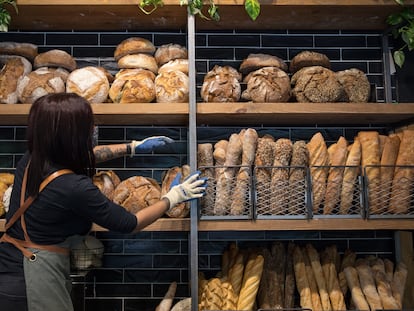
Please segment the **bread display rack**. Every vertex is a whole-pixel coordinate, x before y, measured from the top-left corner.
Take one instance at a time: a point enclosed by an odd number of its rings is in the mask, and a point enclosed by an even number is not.
[[[193,170],[196,166],[196,124],[217,125],[244,125],[251,124],[272,125],[276,119],[279,125],[342,124],[350,125],[369,124],[385,125],[395,128],[412,123],[414,119],[414,104],[408,103],[392,104],[390,100],[389,67],[386,35],[384,35],[385,93],[386,103],[325,103],[321,104],[289,103],[197,103],[195,79],[195,21],[193,16],[188,16],[186,8],[181,6],[179,0],[166,0],[163,7],[148,16],[141,14],[135,0],[77,0],[73,1],[49,0],[38,1],[30,0],[18,0],[19,14],[13,15],[10,29],[41,31],[68,29],[78,30],[161,29],[187,29],[189,56],[190,98],[188,103],[162,104],[146,104],[140,103],[124,105],[110,104],[92,104],[96,125],[180,125],[189,127],[189,163]],[[330,29],[361,30],[385,30],[385,17],[399,9],[393,0],[342,0],[338,1],[296,0],[273,0],[262,5],[261,23],[251,21],[245,13],[243,1],[217,0],[220,7],[221,22],[215,22],[197,19],[197,29],[240,29],[244,30],[301,29],[325,30]],[[193,298],[193,311],[197,305],[197,279],[198,231],[206,231],[327,230],[412,230],[414,222],[411,218],[378,217],[368,212],[367,217],[361,217],[358,210],[356,218],[328,217],[309,217],[309,200],[305,197],[297,205],[296,217],[267,217],[266,211],[256,217],[249,214],[243,219],[198,220],[198,215],[194,211],[188,219],[160,219],[144,230],[149,231],[189,231],[191,257],[190,268]],[[0,105],[0,125],[26,125],[30,104]],[[0,220],[0,231],[4,231],[4,220]],[[362,196],[367,194],[356,193],[356,202]],[[106,230],[94,225],[93,231]],[[406,0],[405,4],[414,4],[413,0]],[[301,189],[306,190],[306,184],[300,184]],[[192,203],[191,210],[195,211],[197,207]],[[258,189],[259,196],[263,193]]]

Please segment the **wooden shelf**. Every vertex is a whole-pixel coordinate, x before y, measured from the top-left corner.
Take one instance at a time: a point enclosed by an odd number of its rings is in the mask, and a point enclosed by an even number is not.
[[[400,9],[394,0],[326,0],[261,0],[261,15],[253,22],[244,10],[244,0],[216,0],[221,18],[219,22],[197,18],[197,29],[204,30],[243,29],[259,29],[263,30],[288,29],[360,29],[384,30],[387,26],[385,20],[388,15]],[[164,0],[164,5],[148,16],[138,8],[139,0],[17,0],[19,14],[12,13],[12,21],[10,30],[54,30],[118,30],[122,29],[131,30],[152,30],[187,29],[187,8],[180,5],[180,0]],[[406,0],[405,4],[414,4],[414,0]]]
[[[368,220],[358,219],[332,218],[319,218],[321,219],[303,220],[288,219],[266,220],[200,220],[198,226],[198,231],[291,231],[296,231],[313,230],[324,231],[335,230],[339,231],[354,230],[411,230],[414,226],[414,219],[372,219]],[[161,218],[144,229],[143,231],[190,231],[190,219],[175,219]],[[107,229],[93,224],[92,231],[107,231]],[[5,219],[0,219],[0,232],[4,232]]]
[[[414,119],[414,103],[394,104],[370,103],[359,104],[351,103],[199,103],[197,109],[197,122],[201,125],[270,125],[274,126],[281,125],[298,125],[331,124],[336,125],[345,124],[349,125],[360,124],[402,125],[412,123]],[[116,125],[188,125],[188,103],[176,103],[172,104],[158,103],[140,104],[92,104],[95,116],[96,124]],[[28,104],[18,104],[14,105],[0,105],[0,125],[27,125],[27,118],[30,107]]]

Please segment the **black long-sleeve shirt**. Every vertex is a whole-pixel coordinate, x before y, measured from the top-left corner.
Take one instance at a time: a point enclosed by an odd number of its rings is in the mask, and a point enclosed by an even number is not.
[[[25,219],[28,233],[32,241],[39,244],[57,244],[62,242],[72,235],[84,235],[88,233],[93,222],[112,231],[130,233],[137,227],[137,221],[135,215],[131,214],[122,207],[108,200],[86,175],[67,174],[58,177],[49,183],[38,196],[25,213]],[[14,246],[8,243],[0,243],[0,272],[8,272],[23,273],[23,255]],[[25,154],[16,167],[15,176],[9,211],[6,215],[6,220],[10,219],[20,205],[20,197],[22,181],[25,168],[29,159],[29,154]],[[10,236],[20,239],[24,239],[23,231],[19,220],[7,231]],[[62,168],[57,166],[50,173]]]

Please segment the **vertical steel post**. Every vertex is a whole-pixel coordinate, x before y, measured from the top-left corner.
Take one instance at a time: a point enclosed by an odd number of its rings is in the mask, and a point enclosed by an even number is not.
[[[191,14],[187,11],[188,24],[187,35],[188,41],[189,75],[189,114],[188,137],[188,151],[189,163],[192,173],[197,169],[197,133],[196,112],[197,108],[196,97],[196,85],[195,56],[195,16]],[[191,303],[191,311],[198,311],[198,208],[197,201],[191,201],[190,226],[190,234],[189,239],[190,243],[189,248],[190,275]]]

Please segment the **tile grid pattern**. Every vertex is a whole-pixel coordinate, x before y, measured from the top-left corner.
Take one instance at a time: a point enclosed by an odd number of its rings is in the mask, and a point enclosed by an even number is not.
[[[78,295],[77,309],[94,310],[153,310],[164,294],[171,280],[179,282],[177,297],[189,296],[188,273],[188,232],[142,232],[135,235],[124,235],[111,232],[98,232],[94,234],[105,243],[104,267],[85,275],[78,273],[74,277]],[[333,70],[340,70],[355,67],[362,69],[368,74],[370,82],[376,86],[376,97],[378,102],[384,102],[381,51],[381,34],[373,32],[323,31],[319,32],[280,30],[272,32],[244,32],[240,31],[200,32],[196,35],[197,75],[197,86],[199,90],[205,73],[217,64],[238,67],[243,59],[250,53],[270,53],[288,61],[301,50],[309,49],[325,53],[331,58]],[[220,268],[220,255],[230,241],[236,241],[241,248],[257,245],[266,245],[274,240],[301,243],[311,242],[320,247],[337,243],[340,252],[349,247],[362,254],[370,254],[392,257],[394,248],[393,233],[388,231],[338,232],[290,232],[270,231],[266,232],[200,232],[200,268],[208,274],[214,275]],[[12,32],[0,34],[0,41],[28,42],[37,44],[40,52],[54,48],[65,50],[77,58],[79,66],[100,65],[114,73],[118,70],[112,57],[115,46],[125,38],[136,36],[144,37],[152,41],[156,46],[172,42],[186,45],[186,34],[182,32]],[[125,142],[134,139],[140,139],[150,135],[169,135],[178,142],[153,154],[146,154],[118,159],[102,164],[101,169],[114,169],[122,179],[138,174],[160,180],[163,172],[169,167],[187,163],[187,129],[182,127],[100,126],[99,139],[100,144]],[[365,128],[374,128],[369,125],[326,127],[322,126],[308,127],[265,127],[257,125],[260,135],[270,133],[276,137],[288,137],[293,140],[308,139],[315,131],[322,131],[328,142],[332,142],[342,135],[351,140],[358,131]],[[0,126],[0,169],[14,168],[25,149],[25,126]],[[213,142],[241,129],[237,127],[217,127],[201,126],[197,129],[199,142]],[[85,303],[80,301],[83,291],[85,285]],[[385,133],[386,128],[375,128]],[[392,78],[394,94],[396,84]]]

